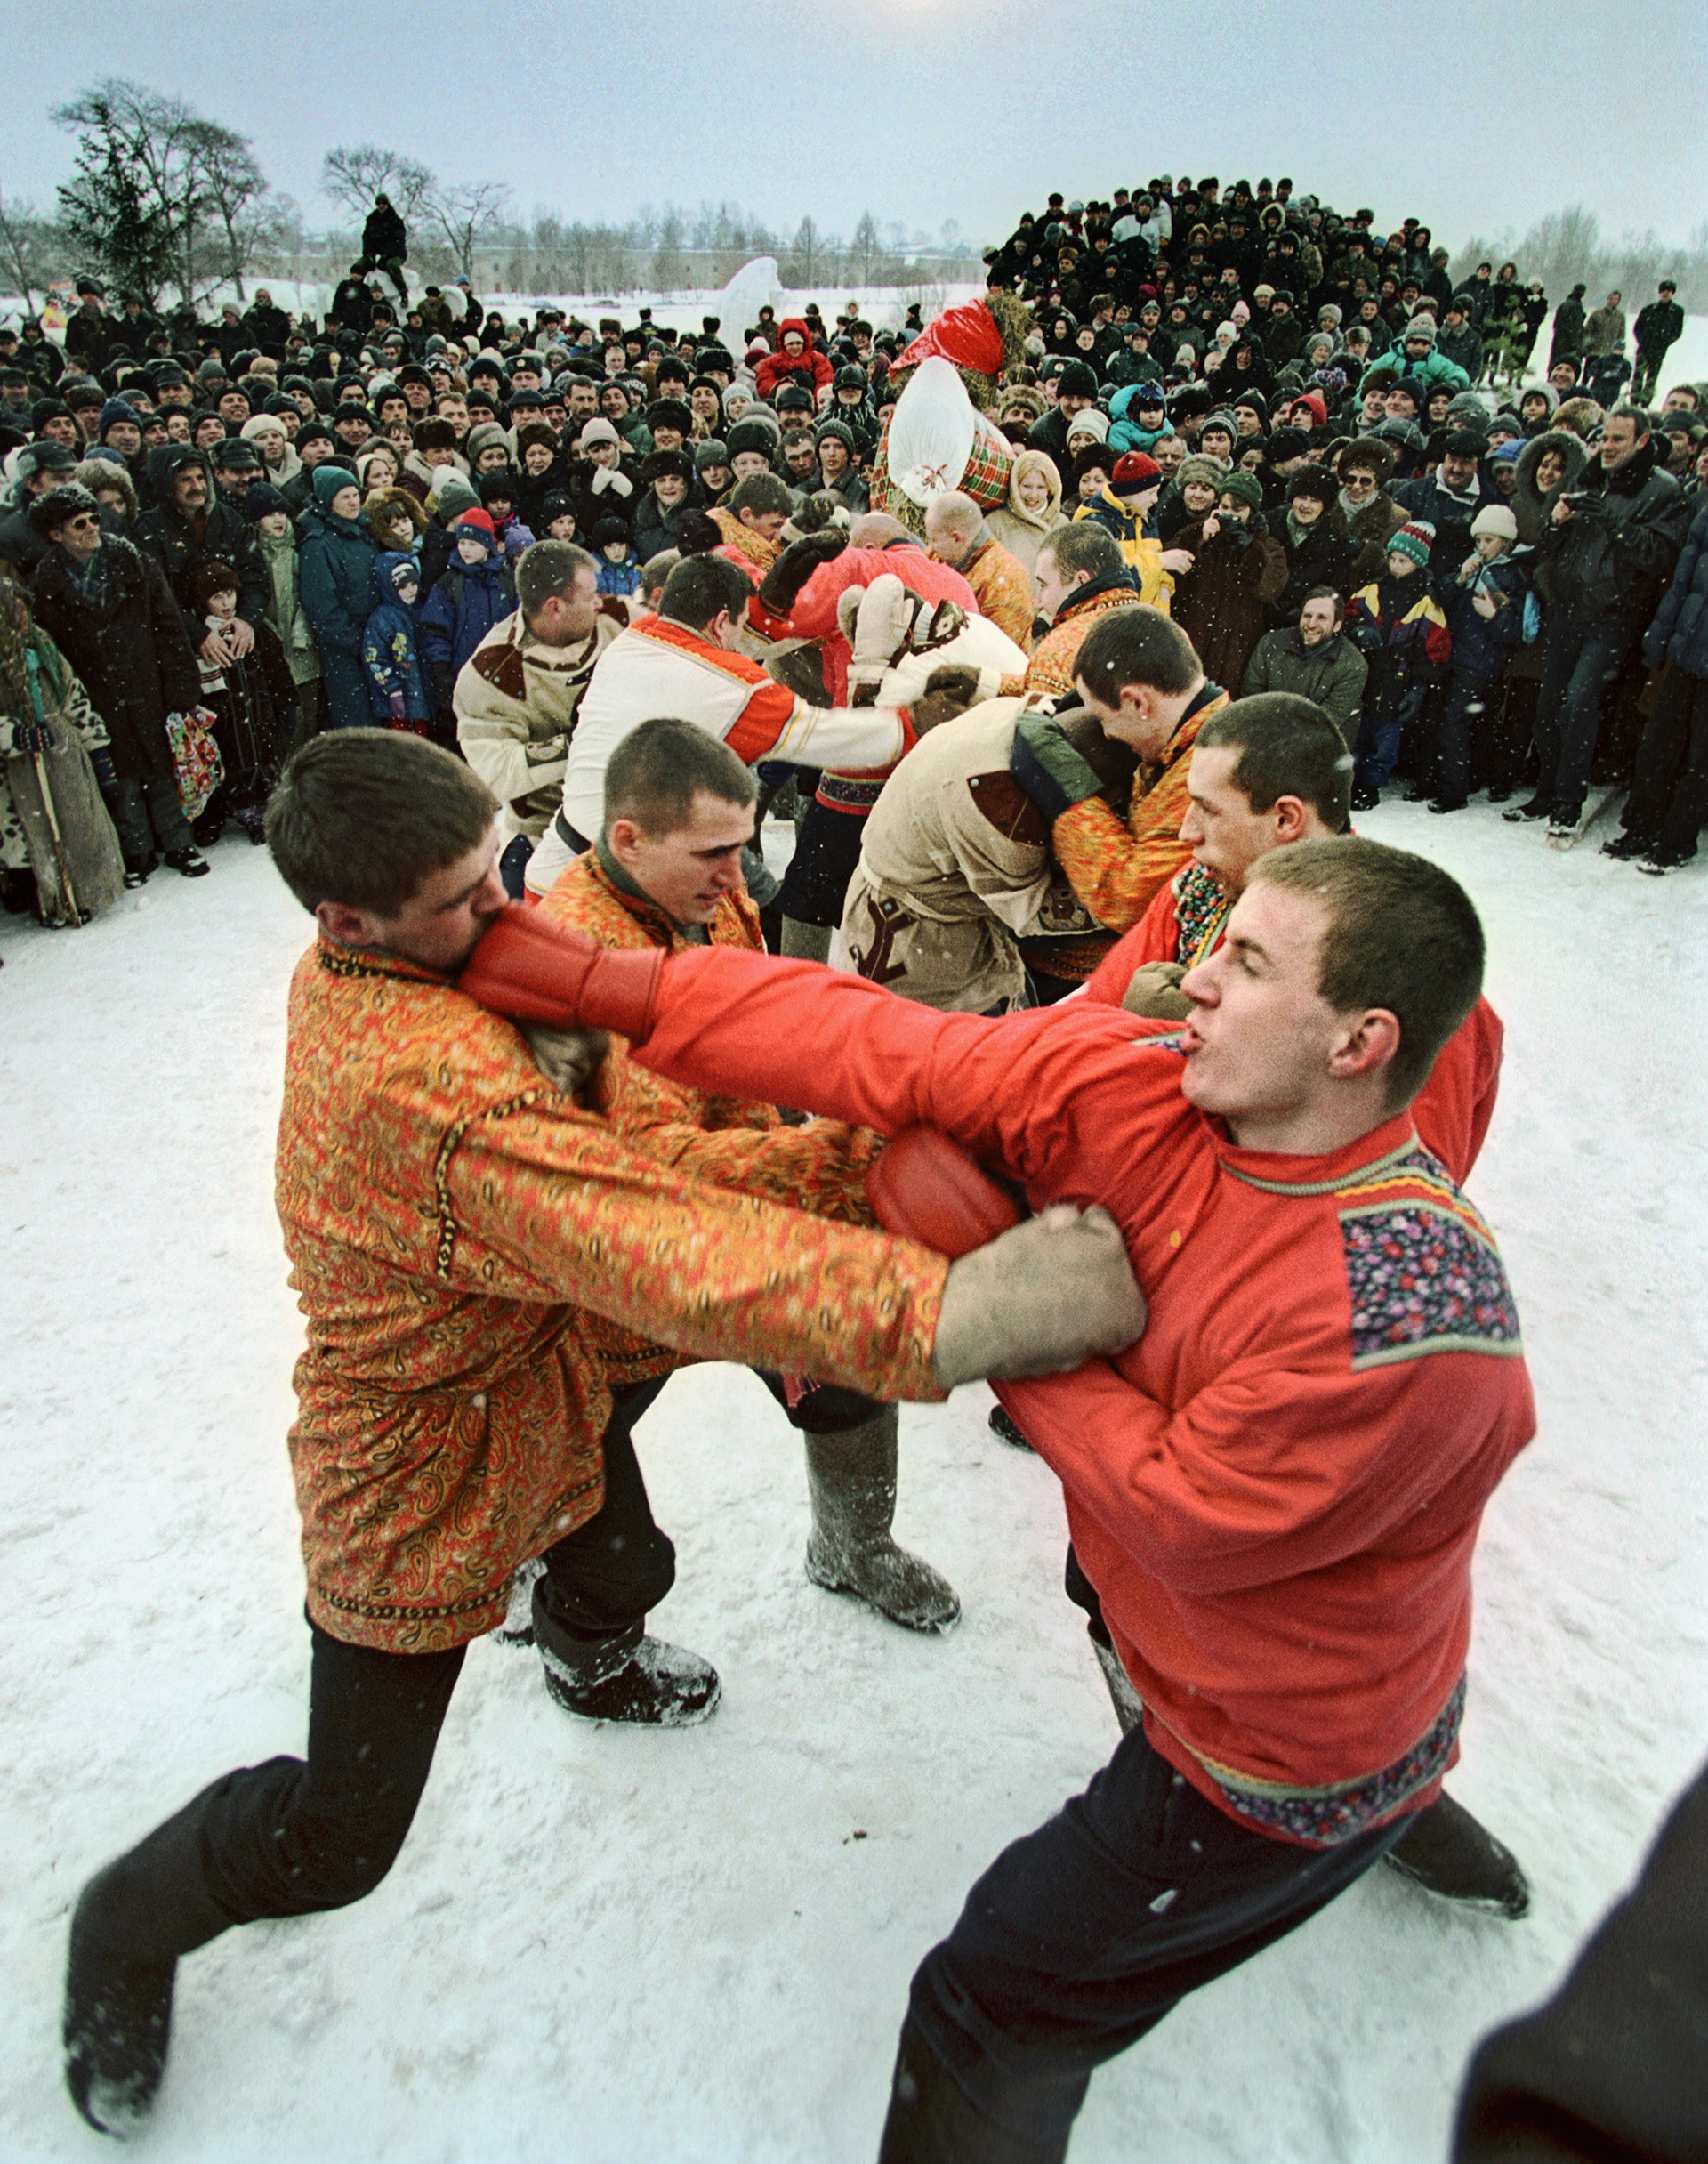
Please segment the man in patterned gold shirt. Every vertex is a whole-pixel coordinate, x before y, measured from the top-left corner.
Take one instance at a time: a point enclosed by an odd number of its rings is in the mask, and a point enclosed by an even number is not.
[[[269,806],[268,836],[283,876],[318,924],[293,981],[277,1187],[287,1253],[309,1326],[290,1445],[301,1514],[313,1651],[309,1753],[226,1773],[85,1886],[73,1918],[64,2023],[68,2079],[79,2111],[101,2131],[127,2132],[149,2109],[164,2068],[176,1958],[238,1922],[338,1908],[380,1883],[407,1835],[468,1642],[502,1621],[513,1572],[538,1557],[531,1619],[553,1699],[587,1716],[678,1725],[712,1710],[719,1683],[709,1663],[644,1635],[645,1615],[673,1583],[674,1551],[653,1522],[628,1433],[658,1380],[659,1346],[818,1378],[882,1399],[932,1399],[975,1375],[1053,1372],[1132,1339],[1144,1314],[1117,1234],[1100,1211],[1034,1219],[956,1263],[868,1227],[861,1177],[882,1142],[865,1130],[707,1133],[650,1151],[561,1086],[574,1047],[555,1045],[548,1080],[521,1032],[460,993],[454,980],[506,901],[498,874],[498,800],[462,762],[413,736],[355,730],[316,738],[294,759]],[[587,1044],[566,1078],[584,1083],[599,1048]]]

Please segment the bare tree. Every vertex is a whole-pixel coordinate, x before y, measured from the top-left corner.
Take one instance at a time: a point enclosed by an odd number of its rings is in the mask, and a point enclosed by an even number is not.
[[[810,215],[802,217],[794,235],[789,257],[785,268],[787,282],[798,288],[817,285],[825,274],[823,244],[818,230]]]
[[[511,192],[507,186],[492,181],[434,186],[420,199],[419,209],[426,222],[439,231],[462,274],[472,278],[475,242],[489,236],[497,226]]]
[[[20,295],[32,314],[36,309],[35,293],[45,289],[56,259],[63,250],[63,238],[54,222],[38,214],[32,201],[17,198],[9,202],[0,194],[0,276]]]
[[[657,244],[652,260],[653,283],[663,293],[680,291],[689,281],[689,265],[683,251],[684,230],[682,215],[673,206],[667,206],[659,226]]]
[[[200,198],[208,219],[219,234],[219,274],[234,281],[239,301],[245,300],[244,272],[250,260],[276,229],[268,184],[246,138],[212,122],[198,122],[190,136],[191,157]]]
[[[370,143],[329,149],[323,157],[319,179],[322,192],[350,211],[359,220],[365,217],[378,193],[384,192],[406,222],[421,214],[426,199],[438,186],[432,171],[424,165],[397,152]]]

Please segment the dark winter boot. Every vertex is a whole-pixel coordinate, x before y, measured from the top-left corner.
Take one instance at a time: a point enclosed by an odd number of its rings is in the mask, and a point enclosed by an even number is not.
[[[806,1556],[807,1576],[828,1590],[851,1593],[893,1622],[914,1630],[942,1633],[952,1627],[961,1615],[958,1598],[947,1582],[928,1564],[896,1545],[890,1536],[897,1496],[898,1410],[890,1405],[858,1427],[826,1434],[804,1433],[812,1522]]]
[[[74,1911],[70,1932],[62,2029],[67,2083],[78,2112],[95,2128],[123,2140],[146,2121],[165,2071],[177,1958],[230,1928],[232,1919],[214,1904],[199,1864],[201,1829],[209,1789],[157,1828],[138,1846],[105,1868],[85,1886]]]
[[[1523,803],[1503,812],[1503,819],[1509,823],[1532,822],[1549,817],[1553,808],[1551,797],[1536,795]]]
[[[194,846],[165,852],[164,862],[187,878],[197,878],[205,876],[212,868],[197,849]]]
[[[1527,1881],[1514,1855],[1466,1810],[1443,1791],[1435,1804],[1414,1815],[1406,1833],[1386,1853],[1385,1861],[1400,1873],[1443,1898],[1498,1912],[1515,1921],[1527,1914],[1530,1901]]]
[[[37,903],[37,884],[33,870],[27,867],[0,869],[0,906],[7,915],[20,916],[34,913]]]
[[[715,1708],[721,1694],[721,1681],[712,1665],[687,1651],[644,1635],[644,1618],[617,1633],[595,1637],[572,1632],[546,1611],[542,1580],[536,1583],[532,1601],[534,1638],[542,1654],[547,1692],[561,1708],[586,1718],[664,1726],[688,1726],[707,1718]]]
[[[1051,2084],[1061,2095],[1035,2100],[1044,2107],[1040,2116],[1061,2120],[1061,2134],[1038,2139],[1002,2128],[970,2100],[928,2044],[911,2016],[904,2023],[877,2164],[1062,2164],[1073,2120],[1088,2083],[1084,2077]]]
[[[1001,1404],[994,1407],[989,1416],[988,1425],[992,1432],[1012,1448],[1030,1452],[1033,1447],[1017,1423]]]

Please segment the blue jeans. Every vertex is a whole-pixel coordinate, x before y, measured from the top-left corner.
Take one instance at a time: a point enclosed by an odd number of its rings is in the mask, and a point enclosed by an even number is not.
[[[1535,742],[1539,762],[1537,796],[1556,809],[1576,816],[1582,810],[1599,732],[1604,693],[1616,677],[1637,631],[1616,619],[1584,624],[1558,615],[1549,628],[1535,726]]]
[[[1404,720],[1399,715],[1382,719],[1368,712],[1362,715],[1354,747],[1356,787],[1367,787],[1379,792],[1390,779],[1398,757],[1404,732]]]

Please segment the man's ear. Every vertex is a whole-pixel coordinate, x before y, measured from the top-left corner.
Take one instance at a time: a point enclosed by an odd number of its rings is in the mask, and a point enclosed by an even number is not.
[[[337,943],[348,946],[361,946],[372,943],[374,933],[373,923],[368,914],[350,905],[331,901],[323,901],[316,907],[315,916],[322,931]]]
[[[1390,1065],[1400,1048],[1401,1034],[1398,1020],[1390,1010],[1371,1009],[1346,1023],[1329,1056],[1329,1070],[1333,1078],[1349,1081],[1373,1075]]]
[[[1276,844],[1281,845],[1299,840],[1303,836],[1308,812],[1302,800],[1293,795],[1283,795],[1277,799],[1270,810],[1275,822]]]
[[[641,831],[635,822],[630,820],[619,818],[611,822],[607,831],[606,841],[612,855],[626,867],[633,863],[638,844],[642,840]]]

